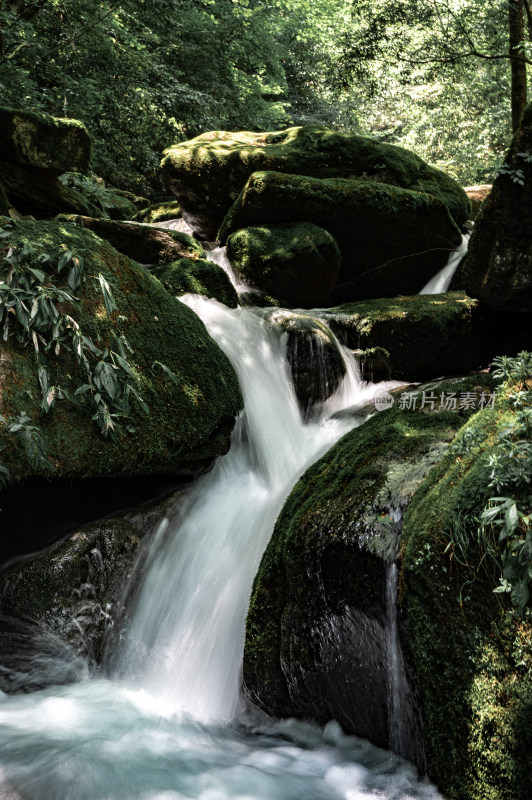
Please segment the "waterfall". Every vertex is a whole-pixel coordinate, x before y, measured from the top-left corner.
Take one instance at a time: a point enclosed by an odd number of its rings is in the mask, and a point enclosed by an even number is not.
[[[466,234],[462,236],[462,241],[459,247],[450,254],[447,264],[435,275],[428,282],[421,290],[418,294],[438,294],[447,292],[457,268],[467,251],[470,234]]]
[[[386,616],[388,651],[388,716],[389,736],[388,747],[395,753],[402,755],[404,751],[403,712],[405,683],[402,652],[400,643],[397,616],[398,569],[396,560],[399,543],[398,538],[387,563],[386,588]],[[400,523],[402,516],[401,509],[391,508],[389,513],[394,523]]]
[[[234,365],[242,385],[245,407],[233,431],[231,451],[190,488],[185,498],[162,523],[154,539],[140,588],[134,599],[131,628],[115,659],[116,666],[109,681],[97,676],[23,695],[0,695],[0,795],[20,800],[285,800],[377,800],[439,800],[436,790],[426,782],[418,782],[415,768],[365,742],[343,735],[333,721],[324,730],[292,721],[275,722],[243,715],[239,690],[245,616],[252,581],[282,504],[300,474],[355,424],[356,416],[341,412],[373,399],[376,392],[395,387],[397,383],[365,384],[350,352],[343,350],[347,373],[335,394],[323,406],[322,413],[304,422],[290,381],[283,337],[262,315],[248,308],[231,310],[213,300],[190,295],[184,300],[197,312]]]

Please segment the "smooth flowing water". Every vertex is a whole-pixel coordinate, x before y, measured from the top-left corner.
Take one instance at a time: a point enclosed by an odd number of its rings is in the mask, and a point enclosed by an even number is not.
[[[434,787],[418,781],[413,767],[367,743],[342,735],[334,722],[322,730],[291,721],[275,723],[246,708],[239,691],[245,617],[252,581],[281,505],[301,472],[356,423],[356,415],[337,413],[367,404],[377,392],[397,384],[363,384],[355,359],[345,351],[347,374],[339,389],[312,420],[304,423],[289,379],[284,336],[269,326],[263,315],[247,309],[230,310],[216,302],[190,295],[186,301],[201,317],[235,367],[243,389],[245,408],[234,429],[231,451],[205,476],[196,482],[159,529],[153,541],[140,590],[136,596],[127,640],[115,655],[113,675],[26,694],[0,697],[0,792],[0,797],[30,800],[232,800],[334,800],[439,798]]]
[[[467,251],[470,235],[469,233],[462,236],[462,243],[456,250],[452,251],[446,265],[432,278],[428,282],[421,290],[418,294],[439,294],[447,292],[450,286],[453,277],[460,262]]]

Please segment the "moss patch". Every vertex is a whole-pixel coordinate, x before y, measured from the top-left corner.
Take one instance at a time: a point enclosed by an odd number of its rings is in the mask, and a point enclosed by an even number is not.
[[[124,333],[134,352],[130,359],[138,379],[138,389],[150,409],[148,416],[133,402],[131,423],[135,429],[131,434],[123,428],[115,440],[103,439],[91,417],[93,410],[83,398],[76,406],[66,400],[60,401],[46,417],[40,414],[40,392],[33,350],[20,346],[12,337],[1,346],[1,387],[0,412],[8,419],[26,411],[43,432],[49,459],[60,476],[149,474],[159,472],[179,474],[194,472],[228,449],[234,417],[242,403],[236,376],[228,360],[208,334],[203,324],[191,310],[169,295],[156,278],[91,232],[67,223],[57,222],[19,222],[3,246],[34,242],[54,259],[66,248],[84,259],[86,279],[78,291],[79,303],[63,309],[79,323],[83,332],[102,349],[110,345],[112,331]],[[41,357],[54,383],[73,393],[84,381],[72,353],[64,345],[59,355],[41,352]],[[15,481],[23,478],[31,472],[19,440],[0,426],[0,438],[5,447],[1,457]],[[111,288],[118,309],[107,319],[98,279],[100,273]],[[37,265],[57,284],[56,260]],[[178,386],[159,368],[152,365],[160,360],[177,376]],[[4,262],[4,275],[9,266]]]
[[[181,214],[180,207],[175,201],[168,201],[152,205],[142,209],[138,212],[134,218],[134,221],[152,224],[172,219],[180,218]]]

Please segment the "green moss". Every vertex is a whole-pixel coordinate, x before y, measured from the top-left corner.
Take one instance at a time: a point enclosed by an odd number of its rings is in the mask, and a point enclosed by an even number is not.
[[[84,173],[88,168],[90,157],[91,141],[90,136],[84,124],[77,120],[59,119],[44,113],[28,112],[4,107],[0,109],[0,158],[6,161],[13,161],[25,165],[53,171],[57,174],[70,170]]]
[[[326,601],[332,613],[345,606],[365,609],[381,602],[382,560],[393,540],[389,515],[390,506],[404,507],[428,470],[441,457],[442,449],[471,412],[464,409],[458,411],[402,410],[397,402],[392,409],[377,414],[342,438],[329,452],[307,470],[292,491],[284,505],[254,581],[246,627],[244,662],[245,685],[252,698],[271,713],[293,713],[286,691],[292,669],[295,675],[313,668],[305,660],[305,644],[315,619],[316,593],[322,591],[326,571],[329,575]],[[446,381],[431,389],[436,392],[484,391],[491,384],[488,376],[480,375],[458,381]],[[290,656],[290,636],[296,637],[301,646],[299,660]],[[359,409],[362,420],[371,409]],[[360,581],[360,569],[367,576]]]
[[[332,236],[322,228],[310,223],[247,227],[234,233],[228,240],[227,255],[233,267],[242,280],[266,293],[285,299],[289,305],[309,308],[328,305],[331,293],[339,273],[341,258],[338,246]]]
[[[236,308],[238,304],[238,296],[227,274],[221,267],[214,263],[201,258],[196,260],[186,258],[151,270],[170,293],[176,297],[189,292],[215,299],[231,308]]]
[[[409,380],[424,380],[439,374],[466,372],[486,365],[489,361],[489,327],[477,302],[461,292],[453,292],[442,295],[420,295],[362,301],[338,306],[322,314],[342,342],[352,349],[383,348],[387,351],[391,377]]]
[[[367,137],[340,133],[312,126],[302,126],[276,132],[265,133],[212,131],[189,141],[180,143],[166,150],[161,167],[164,176],[187,212],[193,215],[206,230],[215,231],[250,175],[257,170],[265,170],[326,178],[354,176],[428,193],[444,201],[456,223],[460,225],[468,218],[470,210],[469,200],[461,188],[445,174],[429,166],[413,153],[395,146],[380,143]]]
[[[183,232],[159,228],[141,223],[125,222],[71,215],[60,215],[59,221],[75,224],[92,231],[125,255],[143,264],[167,264],[183,258],[196,259],[205,257],[205,253],[202,247],[194,238]]]
[[[488,560],[479,566],[482,551],[477,544],[477,519],[493,489],[489,489],[490,468],[487,460],[513,413],[504,399],[493,408],[477,413],[456,437],[461,442],[467,432],[482,443],[458,455],[449,451],[417,490],[404,518],[403,537],[404,554],[403,600],[407,613],[407,633],[423,694],[427,740],[430,752],[431,774],[441,791],[451,800],[528,800],[532,790],[532,613],[529,608],[520,620],[511,612],[508,598],[492,592],[497,583],[497,568]],[[466,562],[460,550],[444,551],[459,534],[470,542]]]
[[[139,381],[138,389],[151,410],[147,416],[133,402],[132,423],[135,429],[132,434],[122,430],[114,441],[102,438],[91,416],[91,407],[83,400],[77,405],[61,400],[46,417],[40,414],[40,391],[32,349],[19,346],[13,337],[2,343],[2,389],[0,411],[5,418],[16,416],[25,410],[42,429],[50,461],[61,476],[72,476],[195,472],[207,464],[217,455],[227,451],[234,417],[242,403],[236,376],[228,360],[208,334],[202,322],[190,309],[173,298],[149,272],[117,251],[93,233],[70,224],[55,222],[18,222],[4,247],[31,241],[50,254],[52,261],[37,265],[57,284],[56,257],[65,248],[84,258],[86,279],[78,292],[79,304],[63,309],[77,320],[83,332],[102,348],[108,346],[113,329],[125,335],[135,353],[130,358]],[[73,393],[83,381],[72,353],[63,346],[59,355],[41,352],[40,356],[54,382]],[[30,471],[16,437],[8,436],[1,426],[0,437],[5,446],[2,459],[16,480],[26,477]],[[98,280],[101,273],[110,286],[118,308],[109,320],[106,315]],[[151,368],[155,361],[161,361],[179,377],[177,386],[159,369]]]
[[[151,205],[139,211],[133,219],[138,222],[148,223],[152,224],[172,219],[180,218],[181,214],[180,207],[174,200]]]

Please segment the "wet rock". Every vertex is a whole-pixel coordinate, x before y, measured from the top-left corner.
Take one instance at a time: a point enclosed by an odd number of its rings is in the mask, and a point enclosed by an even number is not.
[[[532,104],[525,111],[521,125],[513,139],[502,169],[494,182],[493,187],[483,206],[474,228],[462,269],[463,284],[467,292],[492,308],[516,312],[532,312],[532,157]]]
[[[346,369],[344,359],[336,340],[326,325],[317,318],[297,312],[287,311],[283,309],[266,314],[269,321],[280,328],[287,334],[287,358],[290,366],[294,390],[303,411],[307,416],[311,416],[314,407],[328,399],[337,389],[346,373]]]
[[[213,239],[225,215],[252,173],[261,170],[325,178],[340,177],[357,177],[427,193],[445,203],[456,224],[461,226],[470,214],[469,200],[456,182],[440,171],[428,165],[412,152],[362,136],[342,133],[312,126],[305,126],[267,133],[213,131],[166,149],[161,166],[163,176],[178,199],[184,217],[202,238]],[[272,221],[264,218],[260,223]]]
[[[398,544],[400,517],[419,484],[444,453],[446,445],[471,411],[404,410],[397,403],[346,435],[298,481],[282,510],[254,581],[247,621],[243,672],[245,692],[250,699],[273,716],[295,716],[323,724],[335,718],[346,731],[362,736],[381,746],[392,746],[423,769],[425,763],[419,695],[407,647],[394,673],[390,657],[391,636],[390,621],[396,598],[386,592]],[[442,393],[486,390],[489,380],[481,376],[427,387],[426,392]],[[392,686],[400,692],[399,711],[393,712],[389,697]],[[397,608],[398,635],[404,644],[404,618]],[[394,743],[390,734],[395,723],[400,734]]]
[[[332,290],[339,273],[341,256],[334,238],[324,229],[308,222],[294,224],[261,225],[238,230],[229,237],[227,245],[227,255],[235,271],[243,281],[271,295],[282,298],[290,306],[309,308],[329,305]]]
[[[323,227],[336,239],[342,255],[342,264],[337,283],[343,285],[343,300],[417,293],[448,259],[449,253],[461,243],[461,234],[449,214],[447,206],[438,197],[373,181],[335,178],[324,179],[270,172],[257,172],[251,176],[224,221],[218,237],[223,241],[235,230],[259,224],[263,226],[273,223],[307,220]]]

